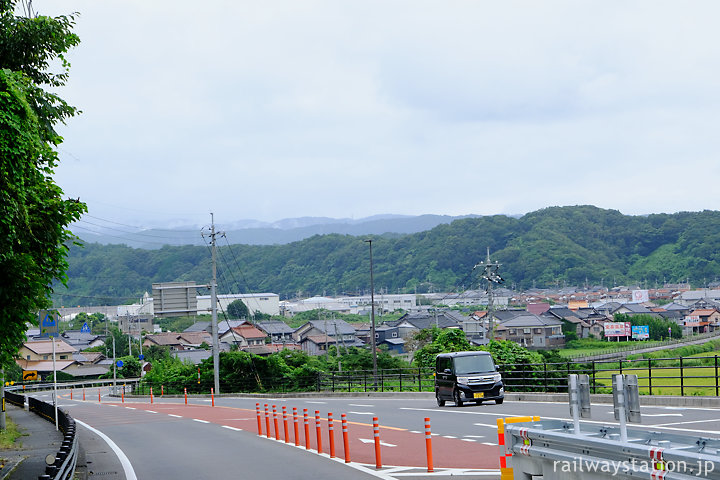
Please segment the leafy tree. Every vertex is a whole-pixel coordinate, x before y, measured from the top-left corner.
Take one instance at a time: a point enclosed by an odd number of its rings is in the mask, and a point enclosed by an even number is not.
[[[0,0],[0,160],[0,235],[3,239],[0,249],[0,324],[0,365],[7,365],[24,340],[26,323],[36,323],[37,311],[51,306],[49,299],[54,281],[66,282],[68,242],[74,238],[67,226],[81,216],[87,207],[77,200],[62,200],[63,190],[51,179],[59,159],[55,147],[63,141],[53,128],[56,124],[75,114],[76,110],[55,94],[44,91],[43,87],[58,88],[66,82],[68,65],[64,58],[66,51],[80,41],[72,31],[74,17],[14,16],[15,0]],[[60,73],[48,73],[49,64],[57,60],[63,65]]]
[[[227,313],[229,317],[234,319],[249,318],[250,315],[249,310],[245,303],[242,300],[238,299],[230,303],[227,308]]]

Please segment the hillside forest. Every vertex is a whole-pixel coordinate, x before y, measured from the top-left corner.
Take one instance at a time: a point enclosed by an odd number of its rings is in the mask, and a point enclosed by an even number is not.
[[[502,215],[460,219],[420,233],[408,234],[390,233],[372,237],[375,290],[390,293],[456,292],[483,287],[476,264],[485,259],[489,247],[492,259],[500,262],[505,284],[516,289],[595,285],[634,285],[649,288],[667,283],[689,282],[695,287],[704,286],[720,278],[720,211],[710,211],[632,216],[592,206],[549,207],[516,218]],[[368,293],[370,264],[367,237],[327,234],[284,245],[234,245],[218,243],[218,293],[278,293],[282,299],[300,296],[355,294]],[[211,255],[208,247],[178,246],[147,250],[118,245],[87,244],[70,248],[67,288],[55,285],[54,306],[123,304],[136,302],[155,282],[190,281],[206,285],[211,279]]]

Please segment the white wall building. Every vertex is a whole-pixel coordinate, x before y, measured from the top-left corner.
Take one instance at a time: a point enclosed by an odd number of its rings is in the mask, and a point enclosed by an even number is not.
[[[258,311],[263,314],[276,315],[280,315],[279,299],[279,295],[272,293],[258,293],[256,294],[225,294],[217,295],[218,303],[218,311],[226,311],[229,304],[238,299],[243,301],[251,313]],[[211,295],[197,295],[197,302],[198,314],[204,314],[211,313]]]

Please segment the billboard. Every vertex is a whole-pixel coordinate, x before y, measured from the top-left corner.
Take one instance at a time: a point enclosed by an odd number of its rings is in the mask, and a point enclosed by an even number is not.
[[[644,340],[649,339],[649,326],[645,325],[641,326],[631,326],[632,336],[633,339]]]
[[[632,333],[631,328],[631,322],[604,322],[604,331],[605,337],[631,336]]]
[[[699,315],[686,315],[684,318],[684,325],[687,326],[700,326],[701,319]]]
[[[195,282],[165,282],[165,283],[152,283],[153,307],[153,313],[155,317],[166,317],[189,316],[197,315],[197,288],[205,286],[195,284]]]
[[[648,302],[649,300],[649,291],[647,290],[636,290],[632,291],[632,303],[641,303]]]

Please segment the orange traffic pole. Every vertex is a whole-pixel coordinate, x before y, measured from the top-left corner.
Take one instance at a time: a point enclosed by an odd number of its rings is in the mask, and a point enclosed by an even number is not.
[[[153,404],[154,402],[153,393],[153,389],[151,385],[150,390],[150,403]]]
[[[98,389],[98,402],[101,403],[101,392],[99,388]]]
[[[73,397],[73,390],[71,387],[70,392],[70,398],[72,401]]]
[[[330,458],[335,458],[335,454],[334,433],[334,429],[332,413],[330,411],[328,414],[328,429],[330,449]]]
[[[213,407],[215,406],[214,397],[214,387],[211,387],[211,406]]]
[[[262,436],[262,425],[260,409],[260,404],[256,402],[256,414],[257,418],[258,434],[260,436]]]
[[[187,393],[187,389],[185,386],[184,391],[184,395],[185,405],[188,405]]]
[[[295,446],[299,446],[299,429],[297,413],[297,408],[293,406],[293,414],[294,436],[294,442]]]
[[[287,414],[287,408],[286,406],[282,406],[283,426],[285,443],[289,442]]]
[[[347,414],[341,414],[342,427],[342,431],[344,451],[345,463],[349,463],[351,462],[349,450],[348,426],[346,415]]]
[[[264,404],[265,425],[266,427],[266,436],[267,438],[271,438],[270,427],[270,421],[268,404]]]
[[[430,418],[426,416],[425,421],[425,437],[427,460],[427,472],[433,472],[433,459],[432,450],[431,429]]]
[[[380,443],[380,435],[379,430],[378,417],[373,417],[373,432],[375,448],[376,466],[377,470],[378,469],[382,468],[381,456]]]
[[[276,405],[272,405],[273,419],[273,423],[275,435],[275,439],[279,441],[279,432],[278,423],[277,410]]]
[[[125,387],[123,386],[121,393],[121,403],[124,403],[124,399]]]
[[[315,412],[316,429],[317,449],[317,453],[322,453],[322,440],[321,436],[320,417],[319,412],[317,409]]]
[[[306,450],[310,450],[309,439],[309,423],[308,412],[307,407],[303,409],[304,422],[305,444]]]
[[[85,401],[85,389],[83,386],[83,401]]]
[[[161,397],[165,396],[164,395],[164,385],[161,385]]]

